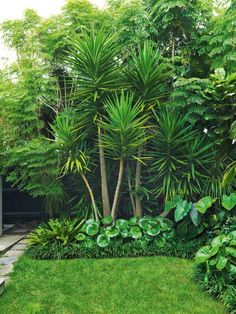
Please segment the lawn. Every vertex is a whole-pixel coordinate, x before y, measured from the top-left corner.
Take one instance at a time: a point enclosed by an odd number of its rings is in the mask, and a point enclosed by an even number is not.
[[[97,260],[91,259],[47,261],[33,260],[24,256],[19,261],[15,267],[11,280],[4,294],[0,299],[0,313],[9,314],[32,314],[36,313],[49,314],[86,314],[101,313],[110,314],[114,313],[125,314],[152,313],[159,314],[218,314],[225,313],[223,306],[203,293],[192,281],[192,262],[187,260],[165,257],[109,259]]]

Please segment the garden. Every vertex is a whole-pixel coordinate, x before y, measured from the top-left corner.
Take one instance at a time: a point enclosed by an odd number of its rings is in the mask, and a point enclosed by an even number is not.
[[[187,313],[205,314],[222,313],[236,314],[236,91],[236,35],[235,31],[236,1],[166,0],[109,0],[105,9],[99,9],[86,0],[68,0],[59,15],[44,19],[31,9],[26,10],[23,19],[6,21],[1,25],[2,36],[6,44],[16,52],[16,61],[0,70],[0,172],[10,184],[36,198],[43,199],[43,209],[47,218],[29,233],[27,251],[16,264],[5,293],[0,297],[0,309],[4,314],[31,313]]]

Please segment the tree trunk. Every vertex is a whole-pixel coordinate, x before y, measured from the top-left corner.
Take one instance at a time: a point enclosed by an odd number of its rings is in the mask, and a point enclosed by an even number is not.
[[[171,55],[172,59],[172,64],[174,64],[175,50],[175,39],[173,35],[172,36],[172,57]]]
[[[132,206],[134,217],[135,215],[135,202],[134,198],[132,194],[132,186],[130,176],[128,173],[127,177],[129,192]]]
[[[98,128],[98,137],[99,153],[100,163],[101,181],[102,200],[103,202],[103,216],[109,216],[111,213],[110,209],[109,194],[107,182],[106,165],[104,153],[104,149],[102,146],[101,130],[102,129]]]
[[[139,191],[141,186],[141,173],[142,165],[140,161],[138,160],[137,159],[136,168],[135,183],[135,187],[136,191]],[[142,215],[142,205],[140,196],[136,194],[135,201],[135,214],[137,217],[141,217]],[[142,146],[140,146],[138,150],[138,158],[142,157],[141,156],[142,150]]]
[[[123,175],[124,165],[124,161],[122,158],[120,161],[119,167],[119,171],[117,183],[115,192],[114,196],[114,200],[113,202],[111,214],[113,221],[114,222],[116,218],[117,208],[118,202],[120,191]]]
[[[87,179],[83,173],[81,173],[81,176],[89,192],[90,197],[92,204],[93,209],[96,221],[99,221],[98,213],[96,203],[95,201],[93,192],[89,183]]]

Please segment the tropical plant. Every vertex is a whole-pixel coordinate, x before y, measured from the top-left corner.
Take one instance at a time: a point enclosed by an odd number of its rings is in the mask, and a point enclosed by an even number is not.
[[[76,237],[84,221],[79,221],[76,219],[63,218],[65,219],[52,219],[45,223],[39,226],[28,235],[29,245],[40,245],[45,246],[51,243],[56,243],[54,242],[60,243],[65,246],[76,240]]]
[[[162,196],[166,200],[170,200],[176,195],[180,195],[184,197],[190,196],[192,200],[197,199],[210,179],[211,181],[211,170],[214,164],[215,153],[213,149],[213,143],[208,141],[204,133],[199,134],[192,124],[188,124],[188,116],[181,116],[178,111],[174,111],[162,109],[155,113],[155,123],[152,129],[153,134],[149,148],[151,161],[150,168],[150,175],[149,184],[153,187],[153,191],[156,197]]]
[[[235,219],[229,218],[223,228],[220,234],[198,250],[195,256],[195,278],[205,291],[217,298],[225,304],[230,313],[235,313],[236,297],[235,281],[236,269],[236,228]]]
[[[93,123],[98,117],[100,120],[104,110],[102,103],[102,99],[111,93],[120,88],[120,74],[119,65],[117,57],[119,50],[117,43],[117,39],[116,35],[111,34],[101,29],[96,33],[92,28],[90,32],[83,32],[82,35],[75,35],[69,39],[70,48],[68,52],[66,52],[66,62],[73,71],[77,88],[75,97],[80,99],[89,101],[88,105],[94,107],[94,115],[89,124]],[[101,144],[102,131],[98,125],[97,131],[100,161],[101,183],[103,206],[103,211],[104,215],[110,215],[110,205],[107,178],[106,164],[104,154],[103,147]]]
[[[102,126],[105,131],[102,138],[102,144],[107,154],[111,157],[119,160],[119,172],[118,177],[111,214],[114,220],[116,216],[119,196],[124,170],[124,164],[125,160],[137,158],[137,150],[146,140],[145,127],[148,117],[147,115],[143,113],[143,106],[138,103],[134,104],[133,95],[125,94],[123,91],[120,96],[116,95],[115,98],[107,100],[105,103],[107,117],[101,122]]]
[[[155,106],[158,102],[163,101],[167,98],[168,93],[167,91],[170,86],[171,77],[172,71],[169,63],[162,59],[159,51],[156,49],[151,41],[145,41],[143,45],[140,45],[137,53],[133,52],[125,69],[123,77],[124,77],[125,84],[134,94],[137,100],[142,102],[144,105],[144,109],[146,113],[150,112],[150,109]],[[141,161],[137,160],[136,166],[135,183],[135,215],[142,217],[142,208],[140,192],[144,189],[141,185],[142,165]],[[142,156],[143,152],[143,145],[139,147],[138,154],[139,160]]]
[[[85,144],[81,138],[83,134],[78,127],[77,123],[76,125],[75,115],[73,111],[64,112],[56,118],[55,123],[51,127],[53,134],[54,138],[54,142],[59,153],[60,157],[60,163],[59,167],[61,167],[60,171],[62,175],[69,173],[78,173],[81,177],[85,185],[88,190],[91,200],[94,215],[97,221],[99,219],[99,215],[97,206],[95,200],[93,191],[89,182],[86,176],[86,172],[90,171],[89,166],[89,155],[86,149]]]
[[[220,200],[220,206],[217,202],[216,203],[217,199],[210,196],[206,196],[193,203],[183,199],[179,196],[175,196],[171,201],[166,201],[163,216],[169,215],[172,210],[175,218],[174,219],[177,224],[176,228],[178,236],[182,239],[192,239],[200,236],[204,236],[211,237],[217,234],[221,231],[222,224],[226,222],[229,217],[233,217],[235,212],[234,210],[236,205],[236,193],[231,193],[229,196],[224,194]]]

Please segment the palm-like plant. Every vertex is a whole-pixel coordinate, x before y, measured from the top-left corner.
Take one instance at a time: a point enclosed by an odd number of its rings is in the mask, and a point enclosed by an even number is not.
[[[214,163],[214,159],[215,155],[213,149],[213,144],[206,142],[204,134],[198,134],[191,124],[187,124],[187,116],[181,116],[176,112],[171,112],[162,109],[156,116],[156,125],[153,129],[153,135],[150,146],[150,155],[152,159],[150,170],[151,174],[149,182],[153,187],[154,195],[164,197],[165,200],[172,199],[175,195],[180,194],[186,197],[189,196],[193,197],[200,194],[206,183],[210,178],[210,170]]]
[[[133,53],[124,72],[124,77],[125,85],[134,92],[137,99],[143,103],[144,103],[146,112],[159,101],[163,101],[167,96],[167,91],[170,87],[169,85],[172,71],[170,64],[162,59],[160,54],[151,41],[146,41],[139,49],[137,54]],[[136,194],[135,198],[136,216],[142,216],[142,205],[140,196],[138,192],[141,188],[141,178],[142,164],[138,159],[136,165],[135,186]],[[140,145],[138,153],[138,157],[141,158],[143,149]]]
[[[111,213],[114,221],[115,220],[117,209],[120,191],[124,170],[124,161],[130,159],[137,158],[137,148],[146,141],[146,134],[145,127],[148,117],[147,115],[143,113],[143,107],[139,104],[134,104],[133,96],[122,92],[120,96],[116,95],[115,98],[107,100],[105,103],[107,118],[101,123],[105,131],[102,138],[102,143],[106,153],[113,158],[119,160],[119,173]]]
[[[51,127],[54,137],[54,141],[57,145],[57,148],[60,155],[60,163],[59,165],[61,174],[64,175],[68,173],[79,173],[87,188],[89,193],[95,218],[99,221],[98,211],[93,192],[90,184],[86,176],[86,172],[90,171],[89,166],[89,153],[86,152],[86,149],[81,139],[82,135],[80,132],[80,128],[76,122],[76,117],[73,111],[62,112],[56,119],[55,122]]]
[[[119,52],[119,46],[117,46],[117,36],[104,31],[102,29],[96,32],[92,29],[88,32],[83,32],[81,36],[76,34],[70,38],[69,42],[70,46],[69,54],[67,57],[67,61],[69,65],[73,70],[78,79],[77,94],[80,98],[93,100],[95,102],[105,94],[114,91],[120,87],[120,71],[117,56]]]
[[[85,32],[80,35],[74,35],[70,40],[70,47],[69,56],[67,53],[67,62],[75,74],[75,79],[77,83],[77,87],[76,96],[83,100],[90,100],[89,106],[94,106],[94,118],[90,121],[91,125],[95,121],[97,117],[101,118],[104,110],[102,103],[102,99],[111,93],[120,88],[120,77],[121,79],[119,64],[117,56],[119,52],[119,48],[117,45],[117,37],[106,32],[101,29],[97,33],[93,29],[89,32]],[[103,212],[104,216],[110,214],[110,207],[107,181],[106,166],[103,148],[101,142],[102,131],[98,125],[97,132],[99,148],[101,179],[101,183],[103,206]]]
[[[172,69],[171,65],[162,58],[160,52],[156,49],[151,41],[145,41],[143,45],[139,47],[138,53],[133,53],[124,72],[123,78],[127,87],[131,89],[135,93],[136,97],[146,105],[154,104],[166,98],[168,94],[168,88],[170,84]]]

